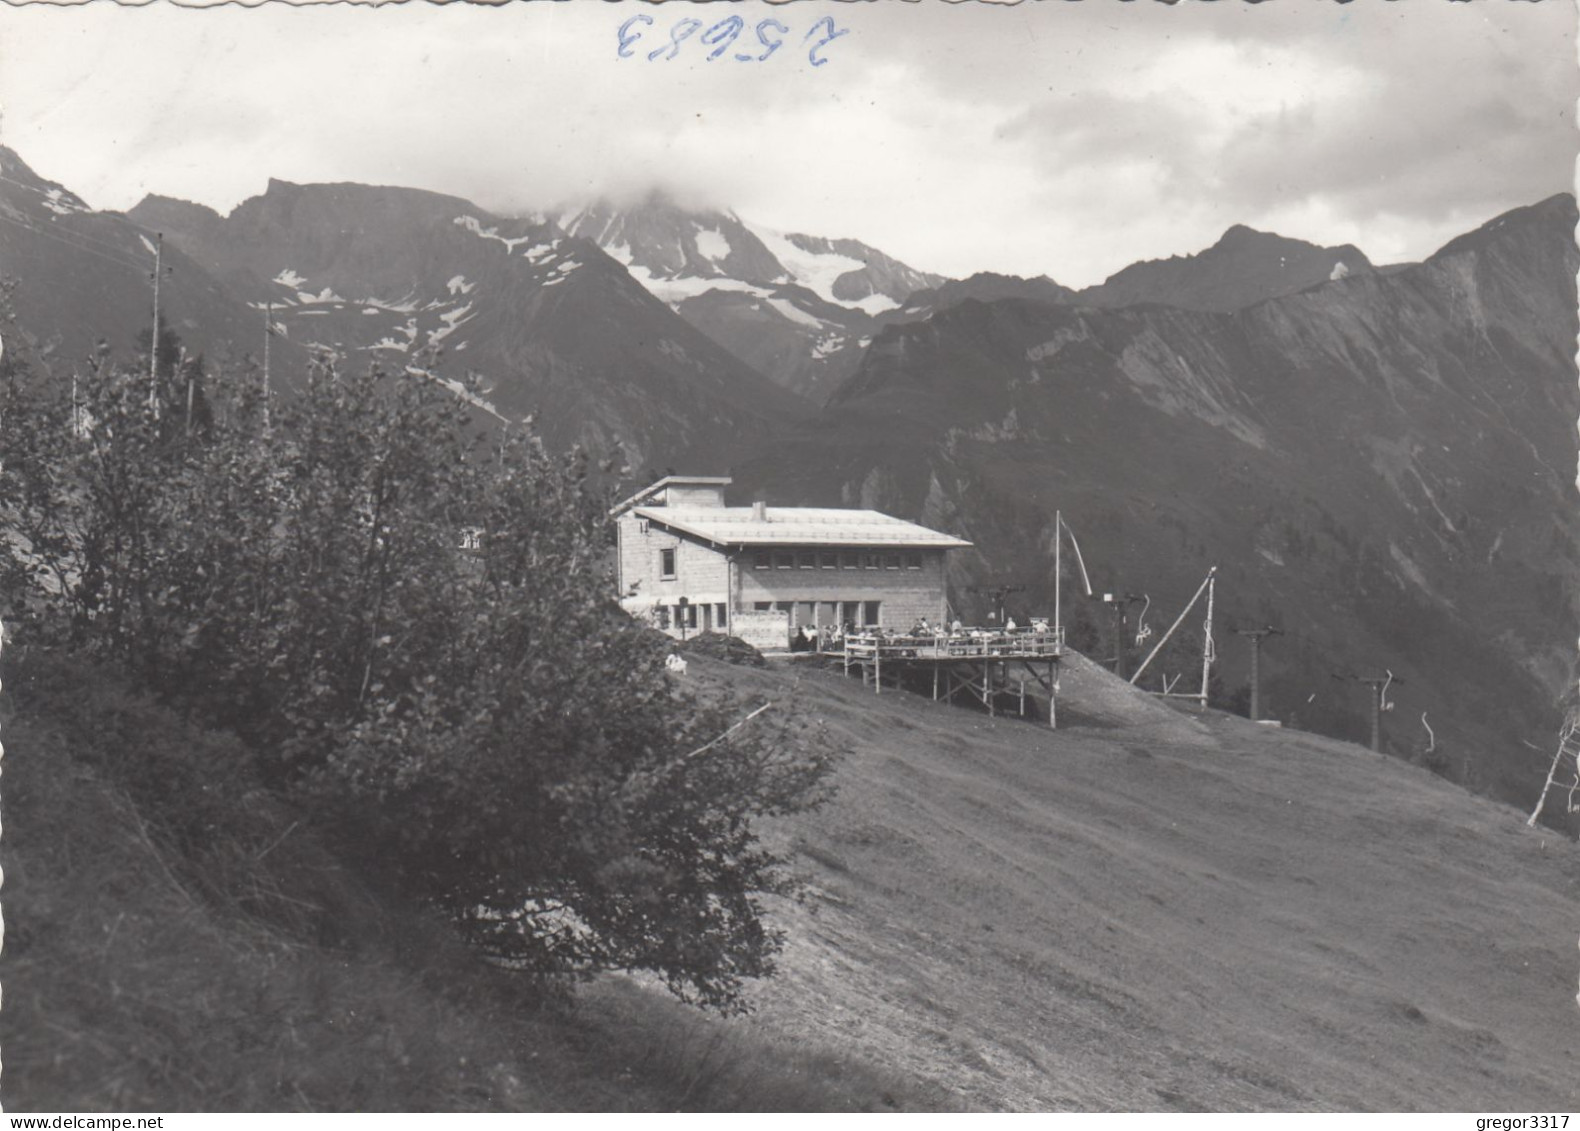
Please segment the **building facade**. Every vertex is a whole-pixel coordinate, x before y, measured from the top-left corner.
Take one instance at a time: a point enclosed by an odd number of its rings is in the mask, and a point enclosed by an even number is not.
[[[939,625],[946,619],[945,556],[952,549],[970,546],[970,542],[874,511],[833,508],[729,507],[723,501],[728,478],[667,477],[617,506],[618,589],[622,608],[674,636],[703,631],[733,632],[738,622],[779,623],[760,614],[783,613],[782,630],[787,637],[799,628],[874,627],[908,629],[920,618]]]

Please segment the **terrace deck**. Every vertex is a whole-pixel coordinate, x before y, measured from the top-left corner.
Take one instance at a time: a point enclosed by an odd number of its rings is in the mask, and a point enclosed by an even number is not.
[[[854,668],[880,694],[886,680],[899,689],[908,676],[931,676],[932,698],[951,701],[962,690],[978,700],[991,715],[996,714],[1001,695],[1016,695],[1020,715],[1026,714],[1027,675],[1047,697],[1050,725],[1056,725],[1057,670],[1064,648],[1062,630],[975,631],[924,636],[861,632],[843,638],[843,667],[848,676]]]

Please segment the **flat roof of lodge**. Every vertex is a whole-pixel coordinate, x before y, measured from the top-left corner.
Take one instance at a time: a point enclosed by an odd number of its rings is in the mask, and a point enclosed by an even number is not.
[[[649,521],[719,546],[823,545],[828,546],[863,546],[882,545],[916,548],[960,548],[972,546],[971,542],[875,511],[838,508],[766,507],[759,513],[754,507],[714,507],[638,506],[632,513]]]

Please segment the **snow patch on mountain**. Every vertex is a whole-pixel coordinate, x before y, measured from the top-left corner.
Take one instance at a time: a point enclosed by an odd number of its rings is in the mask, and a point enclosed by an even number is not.
[[[712,229],[699,229],[695,235],[696,246],[699,254],[718,265],[731,254],[731,246],[722,232]]]
[[[411,376],[421,377],[435,382],[443,386],[463,400],[503,421],[508,422],[508,418],[501,413],[491,402],[455,378],[448,378],[417,366],[407,366],[405,372]]]
[[[457,274],[450,279],[446,285],[449,292],[452,296],[459,294],[463,295],[472,293],[477,284],[467,282],[464,275]]]
[[[844,304],[861,310],[871,316],[876,316],[896,308],[899,304],[887,296],[880,294],[871,294],[853,302],[844,302]]]
[[[729,278],[704,278],[690,277],[662,278],[654,276],[649,270],[639,265],[630,265],[628,272],[651,293],[672,307],[686,299],[693,298],[713,290],[742,292],[765,298],[771,293],[760,286]]]
[[[814,360],[824,360],[841,350],[848,340],[844,335],[836,334],[831,334],[819,338],[811,350],[811,355]]]
[[[526,242],[533,237],[529,235],[513,238],[501,236],[497,227],[484,228],[479,220],[469,215],[464,215],[455,218],[453,222],[481,238],[500,242],[506,249],[507,253],[513,253],[516,246]]]
[[[69,215],[75,213],[85,213],[93,211],[82,202],[70,194],[59,188],[51,188],[44,195],[43,207],[58,215]]]
[[[369,297],[362,300],[362,305],[391,313],[406,314],[415,313],[419,304],[413,295],[409,294],[397,302],[390,302],[374,297]]]
[[[786,270],[789,275],[775,281],[799,283],[830,303],[846,305],[834,297],[833,290],[834,283],[841,275],[862,269],[865,265],[855,258],[831,253],[823,254],[805,251],[781,233],[766,229],[753,229],[756,235]],[[891,300],[883,299],[888,309],[895,305]]]
[[[797,307],[786,299],[775,297],[769,297],[767,301],[769,305],[790,321],[815,329],[821,329],[826,326],[825,322],[806,312]]]
[[[277,284],[295,290],[306,284],[306,279],[288,267],[280,272],[272,281]],[[143,243],[149,242],[145,238]],[[151,245],[149,251],[153,250]]]

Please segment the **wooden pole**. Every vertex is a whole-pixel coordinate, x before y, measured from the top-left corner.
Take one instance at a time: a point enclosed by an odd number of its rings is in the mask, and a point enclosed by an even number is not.
[[[1250,719],[1257,722],[1261,716],[1260,671],[1259,659],[1260,645],[1265,637],[1280,634],[1280,630],[1268,626],[1257,630],[1237,630],[1236,634],[1249,639],[1251,646],[1251,690]]]
[[[1121,680],[1125,678],[1123,618],[1125,607],[1125,599],[1116,594],[1113,605],[1115,653],[1115,673]]]
[[[1212,635],[1215,583],[1214,573],[1210,572],[1208,576],[1207,607],[1204,629],[1202,678],[1200,697],[1201,708],[1205,710],[1208,704],[1208,697],[1210,670],[1215,656],[1215,643]]]
[[[1048,668],[1049,705],[1050,717],[1050,728],[1055,730],[1057,725],[1056,720],[1056,679],[1055,675],[1056,661],[1050,661]]]
[[[1373,693],[1371,715],[1371,737],[1370,746],[1373,751],[1380,753],[1380,727],[1383,683],[1375,681],[1371,681],[1370,686]]]

